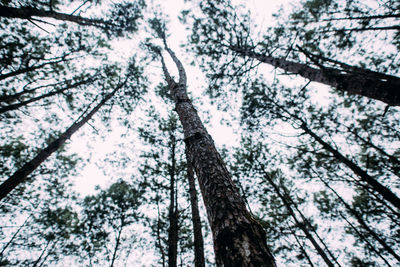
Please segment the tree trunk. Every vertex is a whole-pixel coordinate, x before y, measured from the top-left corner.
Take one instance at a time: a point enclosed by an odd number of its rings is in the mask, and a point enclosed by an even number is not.
[[[76,23],[80,25],[87,26],[94,26],[102,28],[106,28],[107,22],[99,19],[91,19],[73,15],[70,15],[53,11],[42,10],[31,7],[23,7],[17,8],[0,5],[0,17],[13,18],[27,19],[31,19],[34,17],[43,17],[52,18],[57,20],[68,21]]]
[[[190,200],[192,215],[193,232],[194,238],[194,249],[195,267],[205,267],[204,244],[202,232],[201,226],[202,228],[201,222],[198,205],[198,201],[197,194],[195,186],[194,174],[192,165],[189,159],[189,152],[185,148],[186,152],[187,168],[187,173],[189,188]]]
[[[155,246],[158,246],[160,250],[161,258],[162,262],[162,266],[165,267],[166,262],[165,258],[165,254],[164,249],[162,244],[161,231],[161,217],[159,205],[159,198],[158,193],[156,197],[157,205],[157,210],[158,214],[157,219],[157,226],[156,230],[157,238],[157,245]]]
[[[285,186],[282,185],[282,188],[284,192],[284,196],[287,201],[293,206],[300,216],[305,224],[306,224],[307,229],[311,229],[312,231],[323,246],[329,255],[334,261],[337,265],[337,266],[341,267],[341,265],[337,260],[337,259],[333,254],[325,243],[325,241],[320,237],[315,228],[305,216],[301,211],[298,206],[293,200]]]
[[[322,179],[320,177],[320,179],[325,185],[327,187],[333,192],[340,201],[346,208],[354,217],[361,226],[365,229],[368,234],[369,235],[373,237],[378,243],[382,245],[388,253],[390,253],[400,264],[400,257],[383,239],[379,237],[379,235],[368,226],[357,211],[351,207],[350,206],[329,184]]]
[[[297,244],[298,244],[301,251],[301,252],[307,260],[307,261],[311,267],[314,267],[314,264],[312,262],[310,257],[307,253],[304,247],[304,242],[302,245],[301,243],[293,229],[291,229],[291,232],[295,239]]]
[[[121,236],[124,225],[124,221],[125,220],[121,219],[121,226],[119,227],[116,239],[116,243],[114,249],[112,258],[111,262],[110,267],[113,267],[116,259],[118,250],[120,243]]]
[[[17,237],[19,233],[22,230],[23,226],[24,228],[30,219],[31,219],[32,215],[32,214],[27,217],[27,218],[24,222],[13,235],[12,237],[2,249],[0,253],[0,259],[2,258],[5,251],[13,242],[16,237]]]
[[[311,234],[308,229],[308,223],[303,217],[303,222],[300,222],[292,208],[290,203],[280,191],[278,187],[267,172],[264,169],[264,176],[274,189],[279,198],[281,199],[287,210],[295,222],[296,226],[298,226],[303,232],[310,241],[318,253],[329,267],[334,267],[334,265],[320,246]]]
[[[277,58],[260,54],[247,49],[234,46],[231,46],[230,49],[242,56],[245,56],[256,59],[262,62],[284,70],[287,72],[297,74],[312,81],[325,84],[333,87],[338,90],[379,100],[389,105],[394,106],[400,105],[400,77],[377,73],[364,69],[358,68],[358,72],[343,73],[343,69],[325,68],[318,69],[311,67],[306,64],[289,61],[282,58]],[[380,77],[386,77],[383,79]]]
[[[168,241],[168,267],[177,267],[177,257],[178,235],[178,213],[176,204],[175,199],[175,184],[176,162],[176,154],[175,156],[176,143],[175,136],[171,133],[170,140],[172,145],[170,153],[171,159],[171,164],[169,172],[170,178],[170,199],[169,212],[168,216],[169,218]]]
[[[354,163],[341,154],[341,153],[324,141],[307,127],[303,120],[301,127],[304,131],[306,133],[315,139],[319,143],[328,151],[334,155],[336,159],[343,163],[365,182],[369,184],[375,191],[380,193],[382,197],[391,203],[400,210],[400,200],[391,190],[384,186],[366,172],[359,167]]]
[[[265,234],[263,229],[247,210],[244,201],[233,182],[223,160],[216,149],[213,140],[206,130],[193,105],[187,94],[186,87],[186,74],[182,64],[171,49],[169,49],[164,39],[165,48],[179,70],[179,83],[175,82],[170,76],[160,52],[163,69],[171,95],[175,103],[175,108],[183,127],[185,140],[190,160],[196,172],[203,197],[213,235],[216,260],[217,266],[276,266],[274,259],[267,246]]]
[[[363,239],[365,243],[369,246],[371,250],[375,252],[378,257],[379,257],[384,261],[387,266],[392,267],[392,266],[375,247],[374,245],[370,243],[368,239],[349,221],[348,220],[340,211],[339,213],[340,215],[349,225],[361,239]]]
[[[43,162],[49,157],[57,150],[77,131],[87,122],[91,119],[94,114],[124,85],[119,85],[114,91],[109,94],[83,118],[75,122],[62,134],[58,138],[52,142],[31,160],[25,164],[11,176],[5,181],[0,185],[0,200],[7,196],[7,194],[13,190],[17,186],[21,183]]]

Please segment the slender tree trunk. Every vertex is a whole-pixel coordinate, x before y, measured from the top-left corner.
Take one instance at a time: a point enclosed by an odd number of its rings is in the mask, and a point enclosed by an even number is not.
[[[51,240],[48,240],[45,247],[42,251],[40,255],[33,265],[32,266],[32,267],[36,267],[38,265],[42,258],[44,254],[47,250],[47,249],[51,242]]]
[[[396,31],[400,30],[400,26],[394,25],[392,26],[373,27],[369,27],[351,28],[347,28],[328,30],[323,31],[319,31],[318,33],[322,33],[337,32],[349,32],[347,33],[353,32],[372,31],[381,31],[386,30],[384,31],[392,30],[396,30]]]
[[[193,232],[194,238],[194,249],[195,267],[205,267],[204,244],[202,232],[202,227],[201,222],[198,205],[198,201],[197,194],[195,186],[194,174],[192,165],[189,159],[189,153],[186,148],[187,169],[187,173],[189,188],[190,200],[192,215]]]
[[[306,224],[307,229],[311,229],[312,231],[323,246],[329,255],[334,261],[337,265],[337,266],[341,267],[341,265],[337,260],[337,259],[333,254],[325,243],[323,239],[320,237],[315,228],[300,210],[298,206],[293,200],[285,186],[282,185],[282,188],[284,192],[284,196],[287,201],[293,206],[300,216],[305,224]]]
[[[25,180],[36,168],[56,151],[77,131],[92,118],[95,113],[124,85],[119,85],[114,91],[104,97],[104,99],[96,106],[84,117],[78,121],[74,122],[67,130],[34,157],[33,159],[26,163],[10,177],[0,185],[0,201],[17,186]]]
[[[213,140],[206,130],[193,105],[187,94],[186,87],[186,74],[182,64],[171,49],[169,49],[164,39],[165,49],[173,60],[179,71],[179,83],[175,82],[169,74],[161,54],[163,70],[173,99],[175,103],[175,108],[183,128],[185,140],[190,160],[196,172],[213,234],[216,262],[218,266],[276,266],[274,259],[267,246],[265,234],[263,229],[247,210],[244,202],[232,180],[224,162],[215,147]]]
[[[121,226],[119,227],[116,239],[116,243],[114,249],[112,258],[111,262],[110,267],[113,267],[116,259],[118,250],[119,248],[121,236],[124,225],[124,221],[122,218],[121,222]]]
[[[293,230],[294,229],[291,229],[292,235],[293,235],[295,239],[297,244],[298,244],[302,254],[304,255],[307,260],[307,261],[311,267],[314,267],[314,265],[311,260],[311,259],[307,253],[304,247],[304,244],[301,244],[301,243],[296,234]]]
[[[87,26],[94,26],[102,28],[106,28],[107,22],[99,19],[91,19],[73,15],[69,15],[64,13],[59,13],[54,11],[42,10],[31,7],[23,7],[17,8],[1,5],[0,6],[0,17],[13,18],[27,19],[31,19],[34,17],[43,17],[52,18],[57,20],[68,21],[76,23],[80,25]]]
[[[30,219],[32,215],[32,214],[27,217],[27,218],[24,222],[13,235],[12,237],[2,249],[0,253],[0,259],[2,258],[5,251],[13,242],[16,237],[17,237],[19,233],[22,229],[22,228],[26,226],[27,223]]]
[[[297,74],[312,81],[325,84],[333,87],[341,91],[345,91],[352,94],[355,94],[379,100],[389,105],[396,106],[400,105],[400,78],[395,76],[385,75],[387,74],[374,75],[371,71],[358,68],[358,73],[343,73],[343,69],[325,68],[318,69],[311,67],[306,64],[289,61],[282,58],[277,58],[270,56],[263,55],[241,47],[231,46],[230,49],[242,56],[245,56],[256,59],[262,62],[284,70],[287,72]],[[385,79],[381,79],[380,76],[385,76]]]
[[[339,213],[340,215],[348,224],[355,232],[360,238],[364,240],[365,243],[369,246],[371,250],[375,252],[375,254],[383,260],[387,266],[392,267],[392,266],[375,247],[374,245],[370,243],[370,242],[365,236],[365,235],[360,232],[357,227],[355,227],[340,211]]]
[[[392,162],[396,167],[400,169],[400,160],[396,157],[388,153],[383,149],[377,146],[370,140],[368,140],[359,135],[356,131],[357,130],[352,130],[348,127],[349,130],[359,139],[364,143],[369,146],[373,148],[380,153],[388,158],[390,162]],[[399,170],[394,170],[396,175],[400,175],[399,172]]]
[[[366,172],[344,156],[338,151],[324,141],[306,126],[307,125],[303,122],[301,126],[305,133],[306,133],[315,139],[319,143],[328,151],[334,155],[336,159],[343,163],[365,182],[369,184],[375,191],[381,193],[382,197],[391,203],[400,210],[400,199],[389,189],[380,183]]]
[[[157,238],[157,243],[160,250],[162,262],[162,266],[165,267],[166,263],[165,257],[165,253],[162,245],[161,238],[161,217],[159,205],[159,198],[158,193],[156,197],[157,203],[157,213],[158,211],[157,226],[156,230]]]
[[[333,192],[340,201],[353,216],[361,226],[365,229],[367,233],[375,239],[380,244],[384,247],[386,251],[394,257],[400,264],[400,257],[383,239],[379,237],[379,235],[368,226],[357,211],[351,207],[327,182],[320,178],[320,179],[325,185],[327,187]]]
[[[170,140],[172,145],[170,153],[171,159],[171,164],[169,172],[170,178],[170,195],[169,216],[168,214],[169,219],[168,240],[168,267],[177,267],[177,261],[178,235],[178,215],[176,203],[175,198],[175,184],[176,162],[176,143],[175,136],[171,133]]]
[[[318,253],[329,267],[334,267],[334,265],[324,251],[317,242],[309,231],[308,226],[306,221],[300,222],[292,208],[290,203],[280,191],[279,187],[277,186],[268,173],[264,170],[263,169],[265,179],[269,182],[274,189],[279,198],[281,199],[287,210],[293,219],[295,223],[303,232],[310,241]]]

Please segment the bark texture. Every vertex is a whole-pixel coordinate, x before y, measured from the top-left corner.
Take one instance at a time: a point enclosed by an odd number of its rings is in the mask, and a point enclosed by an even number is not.
[[[252,51],[236,47],[230,47],[230,49],[236,52],[240,55],[256,59],[262,62],[284,70],[289,73],[297,74],[312,81],[322,83],[333,87],[341,91],[345,91],[352,94],[355,94],[382,101],[387,104],[393,106],[400,106],[400,78],[398,77],[371,71],[366,69],[356,68],[358,71],[350,72],[344,72],[340,69],[328,68],[315,68],[311,67],[306,64],[289,61],[282,58],[277,58],[256,53]]]
[[[187,168],[187,175],[189,187],[190,200],[192,215],[192,219],[194,238],[194,249],[195,267],[205,267],[204,244],[202,232],[202,227],[201,222],[198,205],[198,199],[196,190],[195,185],[194,174],[192,165],[189,159],[189,153],[186,148]]]
[[[179,83],[175,82],[169,74],[161,54],[163,69],[179,117],[184,131],[185,141],[188,151],[189,157],[198,178],[213,235],[216,262],[218,266],[276,266],[274,259],[267,246],[265,233],[262,227],[252,216],[246,208],[245,203],[238,190],[234,184],[222,159],[216,149],[213,141],[204,126],[187,94],[186,87],[186,74],[183,66],[172,50],[171,51],[164,41],[165,48],[178,68],[179,74]]]
[[[74,122],[68,129],[55,140],[52,142],[31,160],[25,164],[11,176],[5,181],[0,185],[0,201],[17,186],[23,182],[24,182],[27,177],[42,163],[56,151],[77,131],[93,117],[93,116],[122,86],[122,85],[116,89],[108,95],[84,117],[78,121]]]

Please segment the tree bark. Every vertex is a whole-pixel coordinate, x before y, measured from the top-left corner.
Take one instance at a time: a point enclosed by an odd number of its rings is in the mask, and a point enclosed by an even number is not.
[[[104,28],[107,26],[107,22],[103,20],[97,19],[91,19],[78,16],[61,13],[50,10],[51,11],[38,9],[31,7],[23,7],[17,8],[0,5],[0,17],[13,18],[27,19],[31,19],[34,17],[43,17],[52,18],[57,20],[68,21],[76,23],[80,25],[87,26],[94,26]]]
[[[379,100],[391,106],[400,106],[400,78],[398,77],[379,73],[373,74],[373,72],[365,69],[357,68],[358,72],[343,73],[343,69],[325,68],[318,69],[311,67],[306,64],[289,61],[282,58],[277,58],[260,54],[247,49],[234,46],[231,46],[230,49],[242,56],[245,56],[256,59],[261,62],[269,64],[273,66],[284,70],[287,72],[297,74],[312,81],[325,84],[335,88],[338,90]],[[380,78],[384,76],[384,79]]]
[[[213,235],[216,264],[220,266],[276,266],[274,259],[267,246],[265,234],[263,229],[247,210],[244,201],[233,182],[223,160],[217,151],[213,141],[204,126],[187,94],[186,87],[186,74],[182,64],[171,49],[169,49],[164,38],[164,47],[173,60],[179,71],[179,82],[177,83],[171,78],[165,65],[164,60],[160,52],[163,69],[170,92],[175,104],[175,108],[183,128],[188,154],[198,178]]]
[[[77,131],[92,118],[95,113],[124,85],[119,85],[114,91],[104,97],[104,99],[96,106],[84,117],[78,121],[74,122],[67,130],[34,157],[33,159],[26,163],[10,177],[0,185],[0,200],[6,197],[13,189],[24,181],[34,170],[57,150]]]
[[[187,171],[187,175],[189,187],[190,200],[192,215],[193,232],[194,238],[194,249],[195,267],[205,267],[204,244],[202,232],[202,227],[201,222],[198,205],[198,201],[194,177],[193,167],[189,159],[189,153],[186,148]]]

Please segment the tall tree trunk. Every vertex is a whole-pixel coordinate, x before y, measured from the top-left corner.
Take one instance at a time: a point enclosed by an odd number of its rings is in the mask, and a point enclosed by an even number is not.
[[[26,225],[31,218],[32,216],[32,214],[26,218],[24,222],[13,235],[12,237],[2,249],[0,253],[0,259],[2,258],[5,251],[13,242],[16,237],[17,237],[19,233]]]
[[[282,187],[282,188],[284,192],[284,196],[287,201],[293,206],[300,216],[305,224],[306,224],[307,229],[311,229],[312,231],[323,246],[329,255],[334,261],[337,265],[337,266],[341,267],[341,265],[337,260],[337,259],[333,254],[325,243],[325,242],[319,235],[315,228],[310,222],[308,218],[303,214],[296,203],[294,202],[287,189],[283,184]]]
[[[379,237],[379,235],[369,227],[358,212],[354,209],[336,192],[327,182],[320,178],[320,179],[325,185],[327,187],[334,193],[339,200],[354,217],[357,221],[369,235],[373,237],[376,241],[384,247],[386,251],[394,257],[400,264],[400,257],[383,239]]]
[[[302,245],[301,243],[292,227],[291,228],[291,232],[295,239],[297,244],[298,244],[301,251],[301,252],[307,260],[307,261],[311,267],[314,267],[314,264],[312,262],[310,257],[307,253],[304,247],[304,242]]]
[[[26,163],[10,177],[0,185],[0,200],[7,196],[7,194],[13,190],[17,186],[25,180],[36,168],[56,151],[77,131],[92,118],[95,113],[121,88],[122,88],[123,84],[121,84],[112,92],[104,97],[102,101],[89,112],[86,116],[79,120],[75,122],[62,134],[34,157],[33,159]]]
[[[228,47],[233,51],[244,57],[246,56],[271,65],[277,68],[283,69],[287,72],[297,74],[312,81],[325,84],[333,87],[338,90],[379,100],[389,105],[396,106],[400,105],[400,78],[395,76],[388,75],[371,71],[365,69],[357,68],[358,72],[343,73],[342,69],[329,68],[325,67],[319,69],[311,67],[306,64],[291,61],[281,58],[277,58],[257,53],[249,49],[233,46]],[[383,79],[380,77],[386,77]]]
[[[280,191],[279,187],[277,185],[272,179],[268,173],[263,169],[265,179],[269,182],[274,189],[279,198],[281,199],[287,210],[293,219],[295,223],[303,232],[310,241],[318,253],[329,267],[334,267],[334,265],[324,251],[317,242],[312,235],[308,229],[309,225],[308,226],[308,221],[304,220],[304,217],[302,222],[298,219],[293,209],[292,208],[290,203]]]
[[[23,7],[17,8],[1,5],[0,6],[0,17],[13,18],[27,19],[31,19],[34,17],[43,17],[52,18],[57,20],[68,21],[76,23],[80,25],[87,26],[94,26],[102,28],[106,27],[108,23],[106,21],[99,19],[91,19],[78,16],[61,13],[50,10],[44,10],[38,9],[31,7]]]
[[[162,266],[165,267],[166,264],[165,255],[164,249],[162,244],[161,231],[161,216],[159,204],[159,196],[158,193],[156,197],[157,205],[157,210],[158,214],[157,219],[157,226],[156,230],[157,238],[157,245],[160,250],[161,258],[162,262]]]
[[[305,122],[298,118],[301,122],[302,121],[301,128],[306,133],[315,139],[319,143],[328,151],[333,154],[335,158],[344,164],[354,172],[358,176],[365,182],[369,184],[375,191],[380,193],[382,197],[391,203],[400,210],[400,199],[388,188],[383,185],[354,163],[341,154],[341,153],[324,141],[312,131],[308,128]]]
[[[265,234],[263,229],[246,209],[245,203],[233,182],[223,160],[217,151],[213,141],[204,126],[187,94],[186,87],[186,74],[182,64],[171,49],[169,49],[164,38],[164,47],[179,70],[179,82],[177,83],[170,77],[161,53],[162,66],[171,95],[175,103],[175,108],[183,128],[185,140],[190,160],[196,172],[213,234],[216,262],[218,266],[276,266],[274,259],[267,246]]]
[[[194,177],[193,167],[189,159],[189,153],[186,148],[187,171],[187,175],[189,187],[190,200],[192,215],[192,219],[194,239],[194,249],[195,267],[205,267],[204,244],[202,232],[201,226],[202,228],[201,222],[198,205],[198,201]]]
[[[360,232],[358,228],[351,223],[346,217],[346,216],[339,212],[340,216],[346,221],[353,230],[360,238],[364,240],[365,243],[369,246],[371,250],[375,252],[375,254],[383,260],[387,266],[392,267],[392,266],[375,247],[374,245],[370,243],[370,242],[365,236],[365,235]]]
[[[172,145],[170,153],[171,159],[171,164],[169,172],[170,178],[170,199],[169,212],[168,216],[169,218],[168,241],[168,267],[176,267],[177,263],[178,233],[178,212],[175,199],[175,185],[176,163],[176,142],[175,137],[172,133],[170,136],[171,140],[170,141]]]
[[[125,220],[121,219],[121,224],[118,230],[117,236],[116,238],[115,245],[111,262],[110,267],[113,267],[116,259],[118,250],[119,248],[121,237],[122,232],[124,225],[124,221]]]
[[[36,267],[39,263],[47,250],[47,249],[50,244],[52,240],[48,240],[45,247],[44,248],[38,258],[34,263],[32,266],[32,267]]]

